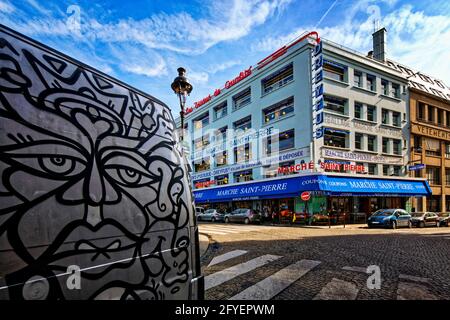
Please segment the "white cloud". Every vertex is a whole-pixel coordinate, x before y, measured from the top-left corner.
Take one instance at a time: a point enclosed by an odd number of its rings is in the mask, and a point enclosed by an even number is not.
[[[11,12],[15,11],[15,7],[8,2],[2,1],[0,1],[0,12],[9,13],[13,13]]]
[[[388,31],[387,45],[388,57],[401,63],[445,81],[448,85],[450,81],[450,66],[448,62],[450,55],[450,20],[448,16],[440,15],[427,15],[423,12],[415,11],[411,5],[405,5],[380,18],[380,26],[384,26]],[[343,23],[335,26],[319,28],[316,30],[322,38],[327,39],[365,54],[372,49],[373,20],[379,13],[374,5],[369,5],[370,1],[365,1],[363,5],[359,5],[351,11]],[[302,27],[286,35],[266,38],[254,44],[251,50],[258,51],[273,51],[296,38],[305,31],[313,29],[310,27]],[[355,18],[357,13],[362,11],[369,15],[363,20]]]
[[[230,68],[241,64],[241,61],[237,60],[230,60],[218,64],[214,64],[208,67],[208,72],[212,74],[226,70]]]
[[[42,7],[36,0],[27,0],[28,3],[35,9],[42,14],[49,15],[51,14],[51,11]]]
[[[209,77],[208,73],[204,72],[191,72],[193,71],[189,72],[189,77],[190,81],[194,84],[198,84],[207,83],[209,79]]]

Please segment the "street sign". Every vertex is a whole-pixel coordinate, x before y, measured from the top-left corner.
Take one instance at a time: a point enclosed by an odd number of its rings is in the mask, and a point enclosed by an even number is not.
[[[301,195],[301,199],[304,201],[308,201],[310,198],[310,193],[308,192],[303,192]]]
[[[418,165],[409,166],[409,170],[412,171],[420,170],[425,168],[425,164],[416,164]]]

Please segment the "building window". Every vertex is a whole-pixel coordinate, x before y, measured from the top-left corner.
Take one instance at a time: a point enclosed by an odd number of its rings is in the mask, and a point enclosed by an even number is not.
[[[450,169],[446,168],[445,171],[446,185],[450,185]]]
[[[376,120],[376,108],[377,107],[368,105],[367,108],[367,120],[370,121],[375,122]]]
[[[383,137],[382,140],[382,152],[387,154],[388,152],[389,154],[389,139]]]
[[[290,167],[295,165],[295,161],[287,161],[285,162],[281,162],[279,165],[280,168]],[[288,170],[287,170],[280,172],[280,176],[295,174],[297,173],[294,171]],[[275,175],[275,176],[278,175],[278,171],[276,168]],[[270,171],[266,172],[269,173]]]
[[[368,174],[371,175],[376,175],[376,173],[377,165],[375,164],[368,164]]]
[[[393,174],[391,175],[396,176],[400,176],[401,174],[401,166],[393,166]]]
[[[400,127],[401,127],[401,113],[399,112],[393,112],[392,115],[392,121],[393,126]]]
[[[443,112],[446,112],[446,126],[449,127],[450,127],[450,112],[446,111]],[[450,96],[449,99],[450,101]]]
[[[381,79],[381,88],[382,94],[388,96],[389,94],[389,82],[387,80]]]
[[[446,142],[445,145],[445,157],[448,159],[450,159],[450,143]]]
[[[248,143],[247,144],[239,146],[234,148],[234,161],[235,163],[248,162],[251,158],[252,157],[251,150],[251,145],[252,144]]]
[[[225,102],[213,108],[214,112],[214,116],[215,120],[219,119],[227,115],[227,103],[225,100]]]
[[[329,146],[341,148],[347,148],[348,144],[349,132],[347,131],[325,128],[324,141],[325,146]]]
[[[362,119],[362,113],[363,107],[361,103],[355,103],[354,108],[354,117],[358,119]]]
[[[358,87],[362,87],[363,86],[362,83],[362,73],[358,71],[355,70],[354,73],[354,86]]]
[[[228,126],[225,126],[218,129],[214,132],[214,138],[216,143],[219,144],[221,144],[219,143],[225,144],[227,137],[226,138]]]
[[[393,142],[393,153],[396,155],[401,155],[401,140],[394,139]]]
[[[428,116],[427,120],[428,122],[432,122],[432,124],[435,120],[434,114],[434,110],[435,108],[431,106],[428,106]]]
[[[232,98],[233,102],[233,110],[236,110],[241,108],[251,103],[251,89],[250,87],[237,94]]]
[[[382,109],[382,124],[389,124],[389,111],[385,109]]]
[[[203,128],[209,124],[209,112],[207,112],[197,117],[194,121],[193,119],[194,127],[194,128],[198,130]]]
[[[270,92],[287,84],[293,80],[293,64],[291,63],[286,66],[272,74],[262,80],[262,93],[265,94]]]
[[[223,166],[227,164],[227,152],[225,151],[221,152],[214,155],[216,166],[217,167]]]
[[[263,110],[263,118],[264,123],[269,123],[285,117],[293,113],[294,111],[294,99],[295,98],[291,97],[289,98],[284,100]]]
[[[441,184],[440,177],[440,167],[436,167],[428,166],[426,168],[426,177],[428,181],[431,185],[439,185]]]
[[[248,116],[244,118],[237,121],[233,123],[234,130],[236,131],[240,130],[245,132],[246,131],[252,127],[251,122],[251,116]]]
[[[337,63],[330,61],[325,60],[323,68],[324,74],[325,77],[333,79],[339,81],[344,82],[345,76],[345,71],[346,67]]]
[[[367,138],[368,143],[367,150],[370,151],[376,152],[377,151],[376,140],[377,137],[372,135],[368,135]]]
[[[233,174],[234,176],[234,181],[237,182],[242,182],[249,181],[253,180],[252,171],[253,170],[246,170],[244,171],[240,171]]]
[[[196,139],[193,143],[194,143],[194,150],[199,150],[203,148],[208,145],[209,145],[210,141],[209,140],[209,134],[206,135]]]
[[[214,179],[216,180],[216,184],[219,185],[224,185],[228,184],[229,181],[228,174],[224,175],[216,176]]]
[[[325,102],[324,108],[331,111],[335,113],[338,113],[343,115],[346,114],[346,110],[345,106],[347,101],[347,99],[336,97],[325,95],[324,96],[324,104]]]
[[[374,91],[376,91],[375,82],[376,84],[376,77],[372,75],[367,74],[366,78],[367,90]]]
[[[355,149],[356,149],[360,150],[363,149],[363,135],[359,133],[355,133]]]
[[[413,143],[414,143],[413,147],[413,151],[417,153],[421,153],[422,151],[422,138],[419,136],[414,136]]]
[[[421,102],[418,102],[417,105],[416,109],[417,117],[418,120],[425,120],[425,104]]]
[[[400,98],[400,85],[398,84],[392,83],[392,92],[394,97],[396,98]]]
[[[200,172],[205,171],[210,169],[210,158],[208,157],[204,158],[203,158],[200,160],[195,161],[194,164],[195,172]]]
[[[435,139],[426,138],[424,139],[425,151],[426,155],[431,156],[441,156],[441,154],[440,141]]]
[[[294,148],[295,144],[295,132],[294,128],[284,132],[279,133],[278,137],[278,151],[282,151]],[[273,136],[268,136],[264,141],[266,155],[269,155],[277,151],[277,150],[273,150],[273,145],[272,147],[273,140]]]

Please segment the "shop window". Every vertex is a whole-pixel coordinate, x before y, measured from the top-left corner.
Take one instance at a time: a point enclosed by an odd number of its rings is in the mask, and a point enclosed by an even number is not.
[[[417,119],[422,121],[425,120],[425,104],[421,102],[417,102],[416,109]]]
[[[363,148],[363,134],[357,133],[355,133],[355,149],[362,150]]]
[[[247,144],[239,146],[234,148],[234,161],[235,163],[248,162],[251,158],[252,157],[251,150],[251,145],[252,144],[248,143]]]
[[[242,182],[249,181],[253,180],[252,170],[247,170],[243,171],[236,172],[232,175],[234,175],[234,181],[237,182]]]
[[[250,87],[232,97],[233,103],[233,110],[236,110],[241,108],[251,103],[251,89]]]
[[[368,174],[371,175],[376,175],[377,173],[377,165],[375,164],[368,164]]]
[[[194,120],[193,119],[194,127],[194,128],[198,130],[203,128],[209,124],[209,112],[207,112],[198,117]]]
[[[324,145],[329,146],[341,148],[348,148],[349,132],[347,131],[340,130],[328,128],[325,128],[324,141]]]
[[[389,111],[385,109],[382,109],[382,124],[387,124],[385,125],[389,124]]]
[[[427,199],[427,211],[434,212],[440,212],[441,210],[441,196],[432,196]]]
[[[251,116],[248,116],[244,118],[237,121],[233,123],[234,130],[236,131],[240,130],[241,131],[246,131],[252,127],[251,120]]]
[[[214,116],[215,120],[217,120],[221,118],[226,116],[227,114],[227,103],[226,101],[213,108],[214,112]]]
[[[396,155],[401,155],[401,151],[402,147],[401,140],[393,139],[393,153]]]
[[[207,158],[203,158],[200,160],[196,160],[194,163],[195,172],[200,172],[205,171],[210,169],[210,161],[209,157],[205,157]]]
[[[358,87],[362,87],[363,86],[362,81],[362,73],[360,71],[356,71],[355,69],[354,74],[354,86]]]
[[[436,167],[428,166],[426,168],[426,177],[430,185],[439,185],[441,184],[440,173],[440,167]]]
[[[397,127],[401,127],[401,113],[399,112],[393,112],[392,115],[392,125]]]
[[[261,81],[262,94],[266,94],[287,84],[293,80],[293,64],[291,63],[286,66],[278,70]]]
[[[381,79],[381,88],[382,94],[388,96],[389,94],[389,82],[387,80]]]
[[[216,167],[218,167],[222,166],[227,165],[227,153],[228,152],[224,151],[223,152],[215,154],[214,156],[216,165]]]
[[[216,180],[216,184],[219,185],[225,185],[229,183],[229,179],[228,177],[229,175],[227,174],[225,175],[216,176],[214,179]]]
[[[294,99],[295,98],[291,97],[287,99],[286,99],[271,106],[263,110],[263,119],[264,123],[269,123],[285,117],[291,114],[293,114],[294,110]]]
[[[212,184],[209,178],[204,178],[206,179],[202,179],[193,181],[194,187],[197,189],[199,189],[207,187]]]
[[[367,74],[366,79],[367,90],[374,91],[376,91],[376,77],[372,75]]]
[[[346,109],[347,99],[325,95],[324,96],[324,108],[331,111],[335,113],[338,113],[343,115],[347,114]]]
[[[370,151],[376,152],[377,150],[377,146],[376,141],[377,137],[372,135],[368,135],[367,138],[368,143],[367,150]]]
[[[345,71],[347,67],[338,63],[332,61],[326,60],[324,60],[323,70],[324,74],[325,77],[339,81],[344,82],[345,78]]]
[[[357,119],[362,119],[362,115],[363,105],[360,103],[355,102],[354,109],[354,117]]]
[[[367,120],[370,121],[375,122],[376,120],[376,107],[374,106],[368,105],[367,108]]]
[[[382,139],[382,152],[387,154],[388,152],[389,154],[389,139],[384,137]]]

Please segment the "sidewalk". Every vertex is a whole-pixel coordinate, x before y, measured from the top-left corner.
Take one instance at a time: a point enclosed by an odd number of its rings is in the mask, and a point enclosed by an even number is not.
[[[297,224],[263,224],[262,225],[267,226],[286,227],[299,228],[303,228],[324,229],[344,229],[344,225],[342,224],[328,226],[330,225],[317,225]],[[356,229],[367,228],[367,224],[345,224],[345,229]]]

